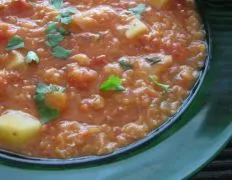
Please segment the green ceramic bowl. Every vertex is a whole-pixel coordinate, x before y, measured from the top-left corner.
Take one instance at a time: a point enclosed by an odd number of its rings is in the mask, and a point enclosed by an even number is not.
[[[230,78],[232,74],[230,67],[231,64],[229,60],[232,55],[232,44],[231,40],[232,34],[232,3],[228,0],[198,0],[197,4],[207,31],[209,49],[208,47],[210,61],[208,60],[202,74],[201,78],[198,82],[193,92],[178,115],[165,124],[157,131],[153,132],[146,138],[113,154],[99,158],[93,157],[63,161],[64,166],[50,166],[54,164],[61,165],[55,160],[50,160],[45,163],[46,160],[37,159],[33,160],[24,158],[6,153],[1,153],[0,168],[0,173],[2,178],[11,180],[21,178],[25,180],[36,179],[50,180],[77,179],[121,180],[152,179],[183,179],[189,177],[201,168],[219,152],[231,138],[232,132],[232,86],[230,82]],[[71,165],[76,161],[75,166]],[[50,165],[45,167],[43,164]]]

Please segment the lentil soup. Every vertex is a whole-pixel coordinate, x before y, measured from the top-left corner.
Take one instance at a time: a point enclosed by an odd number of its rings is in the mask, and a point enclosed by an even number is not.
[[[150,132],[158,127],[175,114],[188,95],[199,76],[200,70],[204,65],[206,53],[206,47],[204,41],[204,31],[192,0],[63,0],[9,0],[0,2],[0,132],[0,148],[6,149],[33,157],[56,158],[68,158],[92,155],[100,155],[107,154],[145,137]]]

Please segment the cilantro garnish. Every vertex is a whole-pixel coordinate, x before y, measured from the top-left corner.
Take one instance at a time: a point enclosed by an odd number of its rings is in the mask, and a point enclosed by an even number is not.
[[[58,32],[64,36],[69,35],[71,33],[69,31],[62,27],[58,27],[57,30]]]
[[[146,57],[145,60],[151,65],[153,65],[157,63],[161,62],[161,58],[157,56],[153,56],[151,57]]]
[[[127,58],[123,57],[119,59],[119,64],[122,69],[127,70],[134,68],[133,67],[133,66]]]
[[[52,49],[52,55],[57,58],[61,59],[65,59],[71,54],[71,50],[68,50],[58,45],[59,46],[57,46]]]
[[[26,63],[29,64],[29,63],[34,62],[39,63],[39,58],[37,54],[35,53],[37,52],[31,51],[30,50],[27,54],[25,60],[26,58]]]
[[[57,17],[57,20],[61,22],[63,24],[67,25],[71,22],[72,18],[72,16],[75,12],[75,9],[70,8],[68,9],[64,12],[60,13]]]
[[[16,35],[15,36],[11,38],[8,42],[6,49],[7,50],[13,50],[21,48],[25,47],[23,46],[25,45],[23,40],[20,36]]]
[[[56,22],[50,22],[45,32],[47,33],[47,36],[48,40],[44,43],[47,45],[51,47],[52,48],[52,52],[53,56],[57,58],[64,59],[66,58],[71,54],[71,50],[68,50],[64,48],[59,45],[63,40],[65,35],[67,35],[71,32],[69,32],[65,29],[62,27],[58,27]]]
[[[122,86],[122,81],[120,77],[113,75],[112,75],[104,82],[103,83],[100,87],[100,90],[105,91],[122,91],[126,89]]]
[[[58,118],[60,114],[60,111],[56,109],[49,107],[46,102],[46,94],[53,92],[64,92],[65,90],[65,88],[59,86],[53,85],[48,85],[40,83],[38,85],[37,83],[36,91],[34,99],[40,116],[42,123],[45,123],[51,120]]]
[[[57,31],[57,23],[52,21],[48,23],[47,28],[45,31],[47,34],[54,33],[58,32]]]
[[[140,4],[136,6],[136,7],[128,9],[128,11],[135,15],[137,17],[135,18],[141,19],[141,16],[143,12],[144,12],[146,8],[145,4]]]
[[[161,88],[167,93],[169,92],[169,85],[168,85],[158,82],[155,76],[149,76],[149,80],[153,82],[153,83]]]
[[[60,33],[61,35],[66,36],[64,35],[69,35],[70,33],[69,31],[62,27],[58,27],[57,24],[58,26],[57,22],[54,22],[52,21],[48,23],[47,28],[45,31],[47,35],[52,34]]]
[[[60,9],[63,5],[63,0],[51,0],[51,4],[57,9]]]
[[[45,43],[47,43],[45,44],[51,47],[54,47],[60,44],[60,42],[62,42],[64,38],[62,34],[60,33],[56,33],[52,34],[49,34],[47,35],[48,39]]]

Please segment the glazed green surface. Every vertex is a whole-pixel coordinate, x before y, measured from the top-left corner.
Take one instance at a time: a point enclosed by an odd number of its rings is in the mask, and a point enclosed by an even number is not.
[[[19,178],[25,180],[49,180],[54,179],[58,180],[73,179],[117,180],[138,180],[142,179],[146,180],[157,179],[183,179],[189,177],[197,171],[217,154],[225,145],[230,140],[232,133],[232,72],[231,68],[232,46],[232,14],[231,10],[232,6],[230,2],[225,0],[223,2],[219,0],[198,0],[197,2],[203,15],[203,19],[208,26],[212,42],[212,58],[210,62],[210,66],[203,83],[196,97],[187,110],[174,125],[168,128],[164,133],[148,143],[111,161],[92,164],[87,164],[74,167],[56,168],[26,166],[1,160],[0,169],[1,179],[13,180]]]

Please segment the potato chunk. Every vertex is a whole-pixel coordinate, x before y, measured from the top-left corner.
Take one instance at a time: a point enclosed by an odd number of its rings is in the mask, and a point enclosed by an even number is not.
[[[151,4],[155,7],[157,8],[161,8],[170,0],[151,0]]]
[[[75,27],[76,26],[80,27],[83,30],[92,30],[96,28],[102,28],[104,23],[105,24],[108,25],[113,24],[114,21],[111,21],[112,18],[118,18],[118,13],[112,8],[111,7],[102,5],[95,8],[91,8],[90,10],[80,12],[74,15],[71,24],[71,26]]]
[[[126,32],[125,34],[128,39],[132,39],[135,38],[140,35],[148,31],[148,27],[141,21],[138,19],[134,19],[130,22],[129,27]]]
[[[67,104],[67,94],[62,92],[53,92],[49,93],[45,95],[46,99],[46,103],[50,106],[48,107],[51,107],[60,111],[64,110],[66,108]]]
[[[14,145],[18,145],[23,143],[31,138],[39,132],[41,126],[40,121],[37,120],[32,116],[26,113],[19,111],[13,110],[9,110],[4,113],[4,114],[0,116],[0,139],[1,139],[10,144]]]
[[[8,69],[25,69],[27,66],[23,55],[19,52],[14,50],[10,55],[10,57],[8,57],[12,60],[8,63],[7,68]]]

